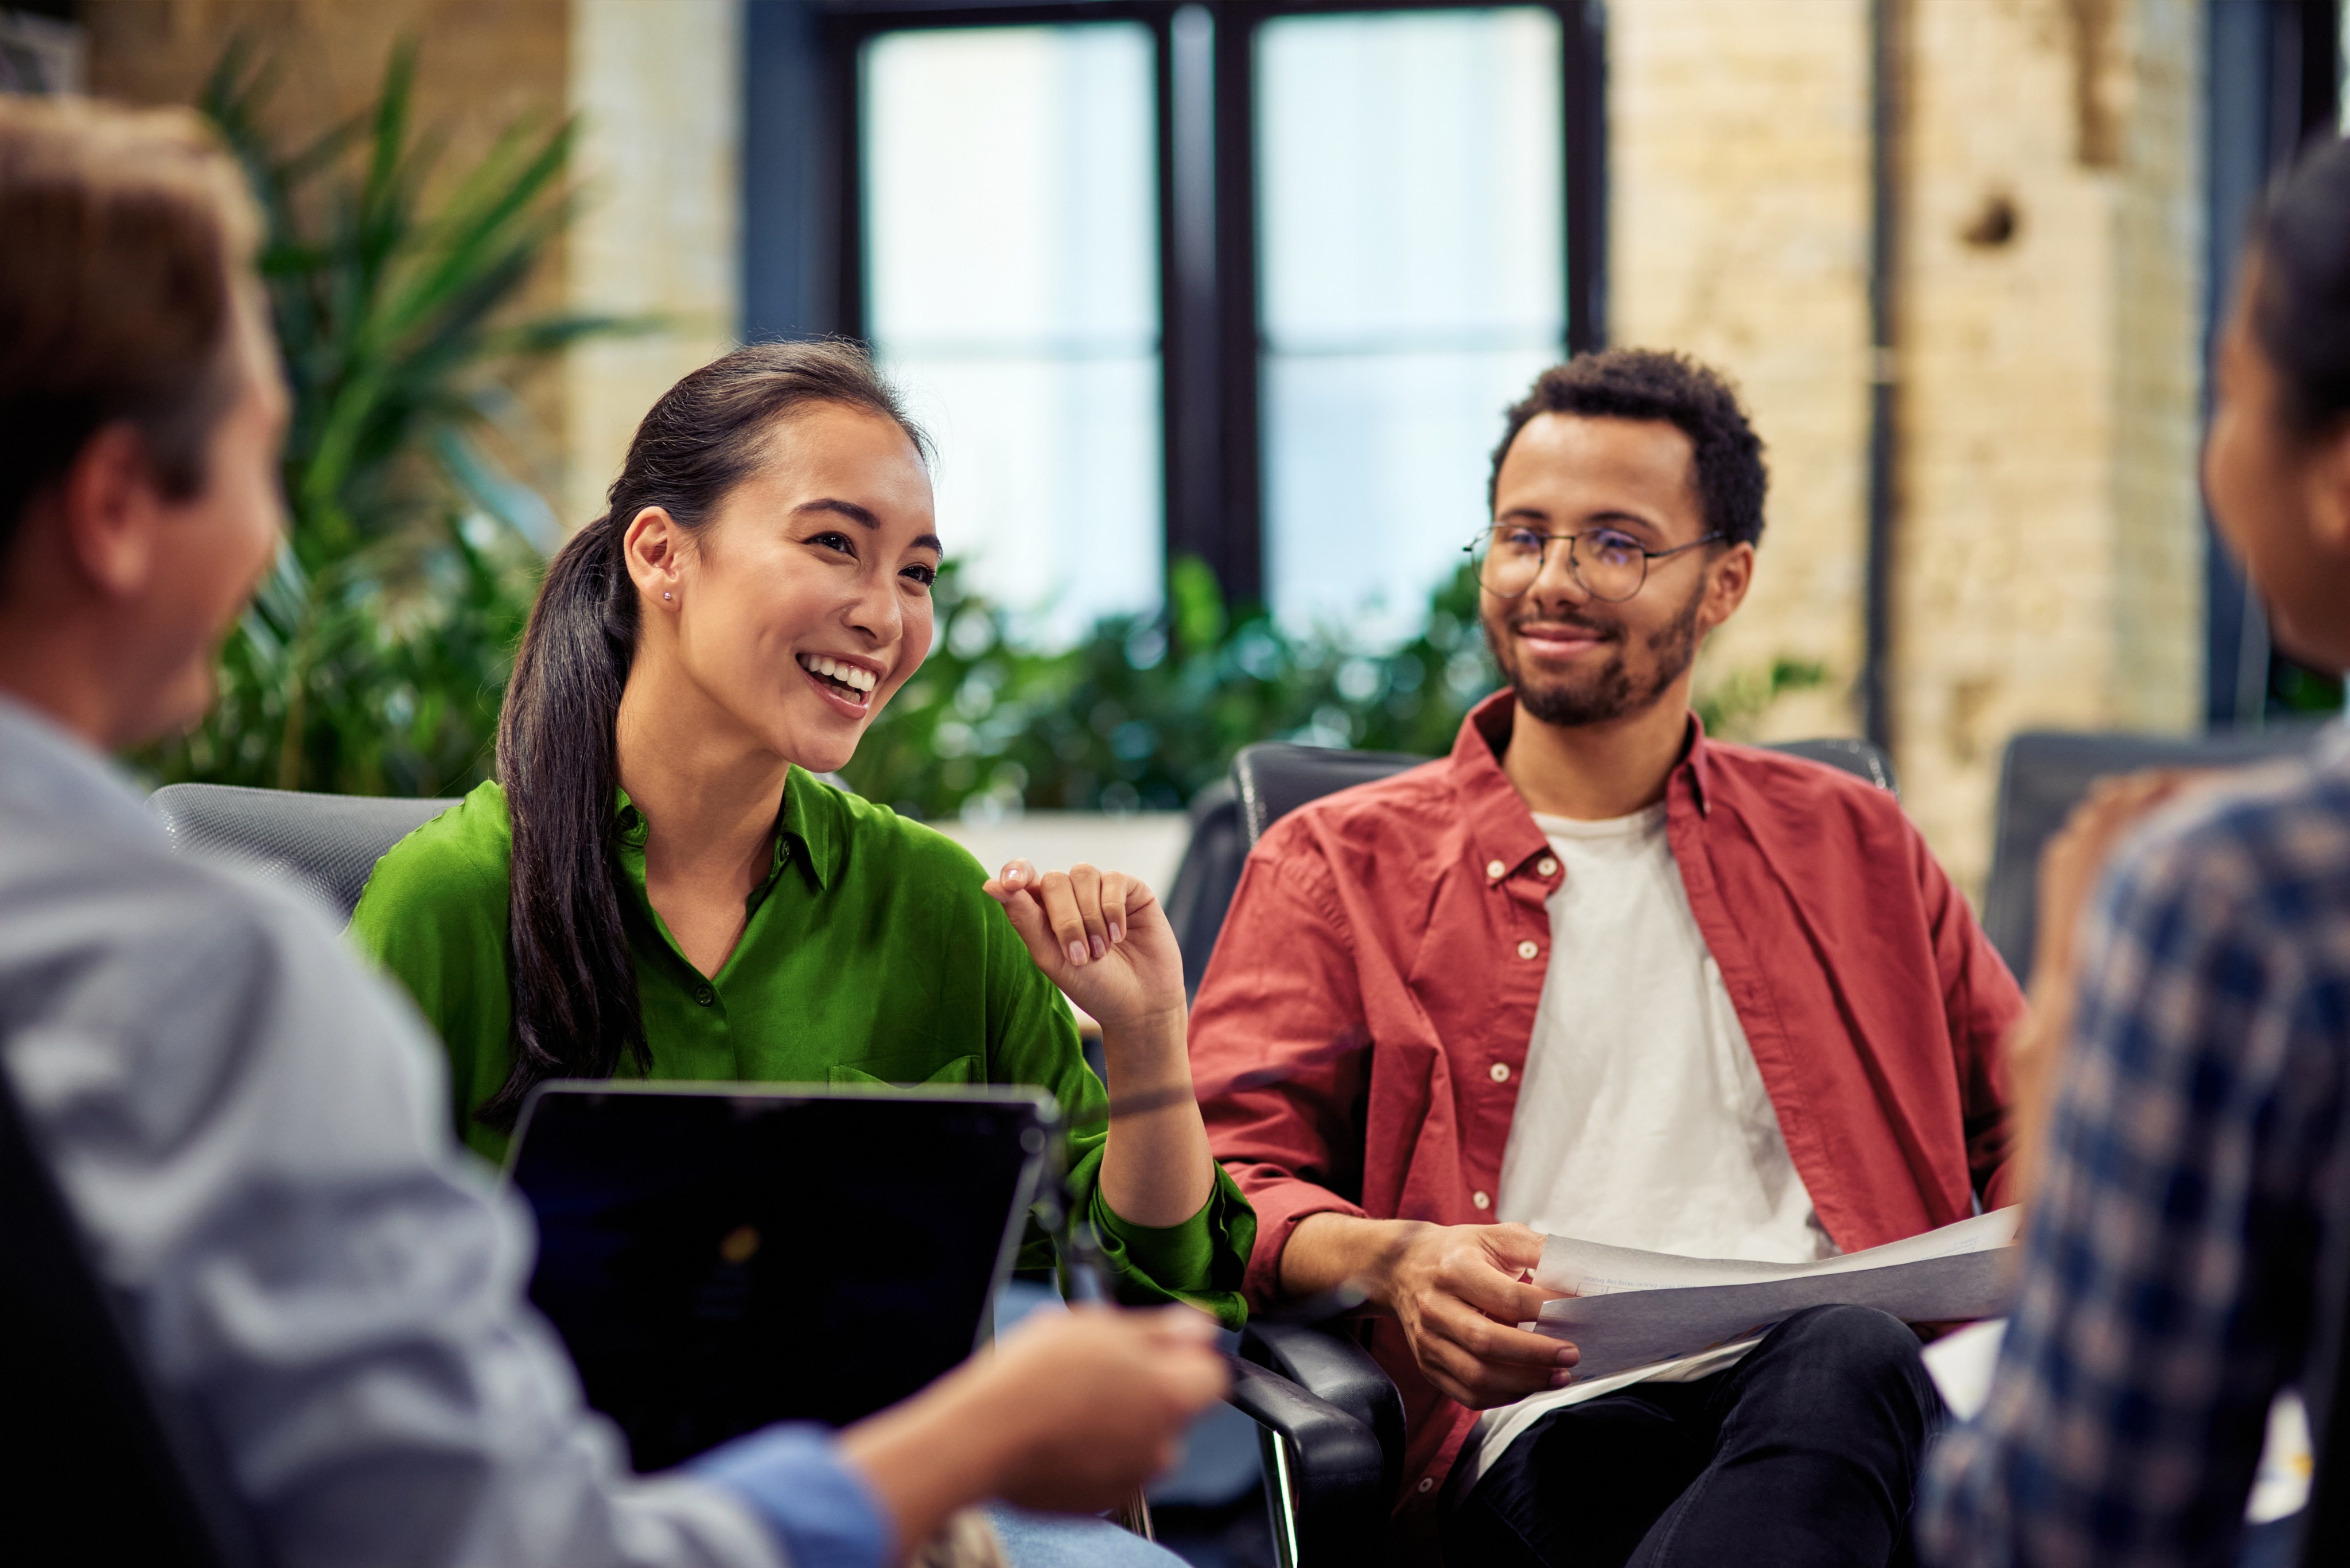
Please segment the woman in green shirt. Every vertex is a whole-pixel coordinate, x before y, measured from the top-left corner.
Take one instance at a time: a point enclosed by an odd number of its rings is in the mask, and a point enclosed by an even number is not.
[[[555,556],[525,633],[499,729],[498,775],[400,844],[378,864],[351,926],[355,940],[404,983],[447,1044],[459,1134],[485,1157],[500,1158],[526,1091],[546,1077],[1035,1085],[1055,1094],[1070,1124],[1074,1180],[1127,1300],[1187,1299],[1234,1324],[1255,1219],[1209,1147],[1190,1086],[1180,954],[1159,904],[1139,882],[1084,867],[1044,876],[1019,861],[993,879],[952,840],[816,779],[847,763],[867,725],[928,654],[938,559],[925,440],[856,348],[806,343],[748,346],[686,376],[644,418],[603,515]],[[1110,1085],[1152,1107],[1106,1127],[1104,1086],[1086,1064],[1059,987],[1101,1023]],[[1033,1227],[1023,1266],[1049,1262],[1049,1241]]]

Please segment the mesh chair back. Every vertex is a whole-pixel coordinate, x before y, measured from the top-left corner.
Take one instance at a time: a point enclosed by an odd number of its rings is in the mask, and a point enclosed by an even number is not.
[[[1992,867],[1983,909],[1983,929],[2021,983],[2028,984],[2036,923],[2037,871],[2041,850],[2098,778],[2155,767],[2211,767],[2245,764],[2305,753],[2314,744],[2318,726],[2292,725],[2202,737],[2168,737],[2126,734],[2029,732],[2013,737],[2005,753],[1998,787]]]
[[[157,790],[151,802],[177,850],[238,858],[299,888],[350,917],[377,861],[404,836],[459,802],[455,800],[347,796],[187,783]]]
[[[163,1568],[250,1568],[261,1562],[244,1511],[187,1409],[156,1390],[114,1304],[87,1260],[78,1232],[26,1133],[11,1087],[0,1074],[0,1396],[15,1437],[0,1477],[0,1532],[9,1560],[26,1563],[140,1563]]]

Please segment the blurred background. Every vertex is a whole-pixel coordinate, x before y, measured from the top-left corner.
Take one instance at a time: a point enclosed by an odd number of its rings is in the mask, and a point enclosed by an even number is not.
[[[0,88],[202,105],[244,156],[272,223],[265,269],[297,404],[286,464],[293,533],[260,601],[224,653],[224,702],[202,731],[140,760],[150,775],[312,790],[448,796],[483,778],[514,644],[546,555],[599,506],[638,417],[674,378],[743,339],[838,333],[869,340],[939,441],[939,517],[951,551],[932,659],[874,726],[848,781],[997,855],[1113,859],[1165,887],[1188,835],[1183,808],[1254,739],[1437,753],[1493,679],[1461,571],[1503,410],[1546,363],[1606,342],[1687,349],[1737,378],[1769,449],[1773,483],[1755,595],[1700,663],[1700,707],[1715,732],[1750,740],[1862,734],[1891,749],[1909,814],[1978,902],[1991,859],[1993,789],[2006,742],[2033,728],[2183,735],[2286,724],[2341,710],[2341,686],[2283,658],[2203,512],[2196,475],[2208,348],[2250,202],[2304,140],[2343,123],[2343,0],[1577,0],[1507,5],[1203,0],[0,0]],[[1194,1562],[1266,1560],[1245,1430],[1202,1443],[1160,1503],[1191,1511]]]
[[[869,340],[938,438],[941,522],[953,556],[933,660],[879,722],[849,776],[868,794],[974,835],[1035,812],[1174,813],[1257,738],[1433,753],[1492,680],[1459,572],[1502,409],[1546,362],[1607,341],[1686,348],[1736,376],[1769,447],[1774,483],[1756,595],[1700,664],[1706,717],[1734,737],[1865,734],[1892,748],[1908,808],[1963,885],[1981,891],[1996,764],[2009,735],[2033,727],[2184,733],[2339,709],[2339,687],[2282,659],[2202,513],[2195,474],[2207,346],[2248,202],[2299,142],[2342,114],[2340,0],[1574,0],[1544,5],[694,0],[49,0],[0,12],[0,87],[205,105],[244,151],[273,214],[269,273],[300,406],[287,466],[297,525],[279,573],[226,656],[226,701],[206,730],[146,760],[155,777],[446,795],[480,778],[513,641],[545,553],[596,512],[637,417],[675,376],[743,338],[840,332]]]

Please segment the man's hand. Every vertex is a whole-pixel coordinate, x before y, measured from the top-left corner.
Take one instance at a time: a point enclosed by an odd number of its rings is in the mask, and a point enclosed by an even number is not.
[[[844,1457],[864,1474],[897,1521],[899,1541],[910,1547],[924,1542],[954,1510],[991,1497],[1037,1509],[1090,1513],[1117,1505],[1173,1463],[1180,1435],[1197,1414],[1225,1393],[1230,1379],[1211,1320],[1186,1307],[1135,1312],[1079,1306],[1066,1314],[1037,1314],[1000,1343],[913,1397],[850,1428],[841,1437]]]
[[[1471,1408],[1487,1408],[1567,1384],[1579,1354],[1575,1345],[1514,1326],[1536,1318],[1543,1303],[1559,1295],[1524,1282],[1539,1261],[1544,1237],[1523,1225],[1445,1226],[1409,1221],[1378,1221],[1327,1213],[1310,1216],[1295,1229],[1283,1253],[1281,1275],[1284,1292],[1295,1299],[1353,1285],[1399,1323],[1421,1371],[1447,1396]]]
[[[1187,1306],[1129,1313],[1076,1305],[1068,1314],[1034,1316],[1003,1343],[985,1376],[1004,1419],[1024,1427],[1027,1435],[1013,1452],[996,1494],[1022,1507],[1089,1513],[1118,1505],[1179,1460],[1178,1440],[1192,1418],[1228,1392],[1231,1374],[1216,1345],[1214,1322]]]

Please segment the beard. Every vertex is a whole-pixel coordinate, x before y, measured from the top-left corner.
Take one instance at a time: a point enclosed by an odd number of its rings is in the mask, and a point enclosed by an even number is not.
[[[1483,628],[1495,661],[1508,679],[1520,711],[1543,722],[1561,727],[1579,727],[1613,722],[1650,708],[1691,667],[1699,641],[1698,619],[1705,591],[1702,579],[1670,620],[1644,639],[1653,662],[1643,679],[1636,679],[1627,665],[1624,645],[1628,635],[1620,623],[1577,613],[1541,616],[1544,623],[1566,625],[1616,639],[1617,648],[1595,671],[1536,685],[1516,663],[1502,632],[1517,618],[1507,618],[1498,627],[1489,619]]]

